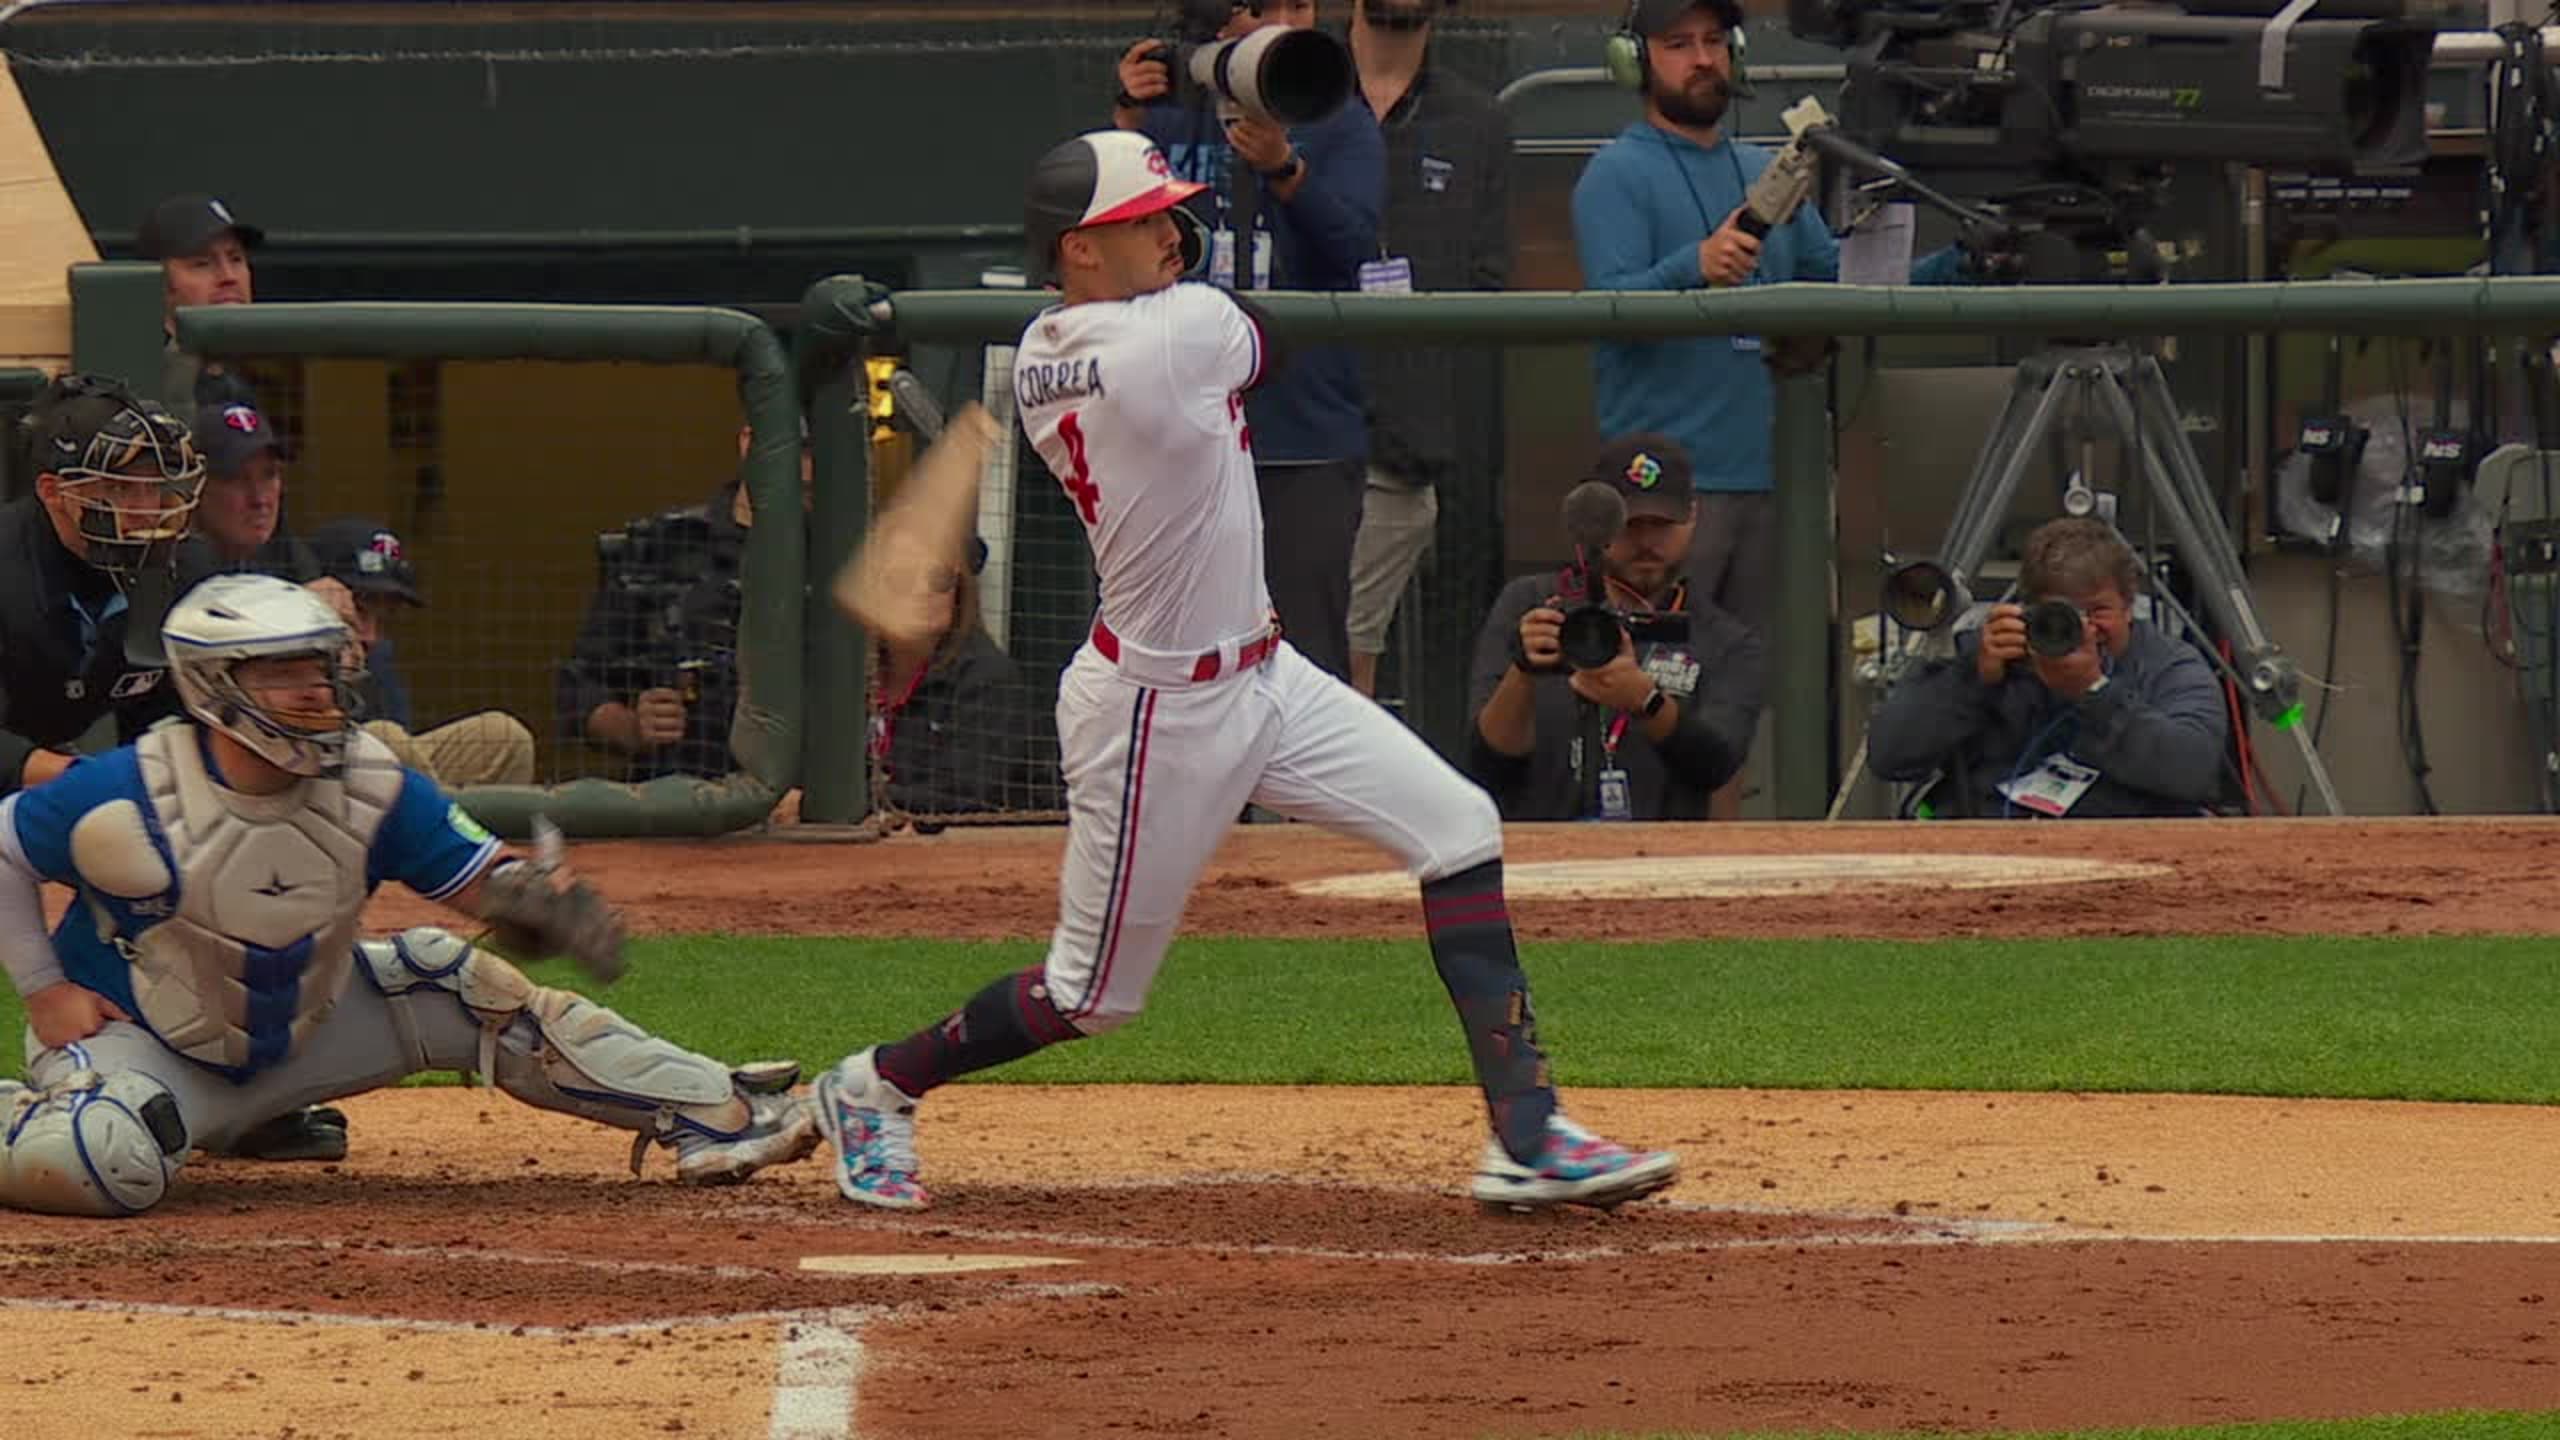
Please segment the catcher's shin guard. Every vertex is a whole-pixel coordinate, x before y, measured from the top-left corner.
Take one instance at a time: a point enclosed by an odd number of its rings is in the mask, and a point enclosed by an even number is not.
[[[368,974],[388,999],[414,1069],[436,1068],[411,1009],[427,990],[440,990],[459,1000],[480,1028],[476,1068],[483,1079],[523,1102],[636,1132],[631,1161],[635,1174],[652,1142],[677,1149],[681,1177],[696,1181],[737,1179],[761,1166],[801,1157],[815,1147],[818,1136],[802,1105],[786,1093],[797,1078],[796,1065],[763,1063],[736,1070],[656,1036],[578,994],[536,985],[513,965],[441,929],[422,927],[360,946]]]
[[[1535,1162],[1545,1148],[1548,1123],[1556,1104],[1545,1058],[1537,1041],[1535,1019],[1503,897],[1501,862],[1495,859],[1422,886],[1426,923],[1436,968],[1460,1016],[1495,1134],[1510,1157],[1525,1164]]]
[[[188,1146],[188,1135],[174,1098],[158,1081],[137,1072],[101,1073],[82,1069],[40,1092],[6,1081],[0,1087],[0,1205],[48,1214],[117,1217],[141,1213],[161,1201]]]

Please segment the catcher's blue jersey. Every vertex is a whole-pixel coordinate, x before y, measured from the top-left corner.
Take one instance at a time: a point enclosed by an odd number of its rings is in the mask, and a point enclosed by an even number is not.
[[[124,947],[176,914],[186,880],[145,785],[137,752],[131,745],[81,760],[59,778],[11,797],[0,809],[0,845],[12,846],[28,868],[45,878],[74,887],[81,897],[53,930],[53,945],[66,977],[138,1015]],[[407,768],[393,806],[373,835],[367,853],[366,895],[386,880],[397,880],[428,899],[441,899],[471,882],[494,857],[500,843],[457,807],[429,776]],[[176,877],[163,894],[130,898],[109,894],[82,875],[73,854],[73,830],[90,812],[121,799],[140,809],[166,872]]]

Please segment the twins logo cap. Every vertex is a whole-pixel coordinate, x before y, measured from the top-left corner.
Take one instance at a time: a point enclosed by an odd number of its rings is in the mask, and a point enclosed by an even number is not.
[[[1162,152],[1142,134],[1114,129],[1082,134],[1049,150],[1034,167],[1026,199],[1026,228],[1030,269],[1037,280],[1053,277],[1058,240],[1070,230],[1133,220],[1174,208],[1208,188],[1204,184],[1176,179]],[[1194,231],[1186,226],[1186,255],[1195,247]]]

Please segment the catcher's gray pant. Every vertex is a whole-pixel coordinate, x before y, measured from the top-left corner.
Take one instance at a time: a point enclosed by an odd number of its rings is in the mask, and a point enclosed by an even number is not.
[[[6,1130],[0,1133],[0,1203],[59,1214],[134,1214],[158,1202],[187,1146],[220,1148],[263,1119],[313,1103],[381,1088],[416,1072],[473,1070],[521,1101],[637,1132],[633,1163],[652,1140],[677,1145],[677,1132],[732,1140],[756,1119],[728,1067],[649,1033],[575,993],[536,986],[518,970],[445,931],[424,927],[360,946],[359,976],[290,1058],[237,1084],[182,1057],[137,1024],[114,1021],[81,1042],[43,1050],[28,1036],[30,1092],[5,1086]]]
[[[393,1020],[390,1001],[362,973],[351,979],[334,1012],[314,1030],[300,1053],[238,1085],[174,1053],[142,1026],[112,1021],[94,1036],[59,1049],[43,1049],[27,1031],[28,1084],[46,1090],[84,1069],[104,1075],[136,1071],[157,1081],[173,1096],[190,1145],[222,1150],[243,1131],[267,1119],[320,1102],[385,1088],[415,1072]],[[481,1029],[460,1002],[412,1006],[431,1070],[468,1070],[475,1067]]]

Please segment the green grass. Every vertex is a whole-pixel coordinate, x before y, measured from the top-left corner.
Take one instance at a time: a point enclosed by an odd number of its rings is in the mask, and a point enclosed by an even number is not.
[[[2252,938],[1915,942],[1779,941],[1529,947],[1542,1031],[1568,1086],[2146,1091],[2524,1102],[2560,1102],[2560,1078],[2528,1017],[2560,1011],[2560,974],[2543,939]],[[1420,942],[1201,939],[1177,945],[1142,1019],[1100,1042],[1059,1047],[988,1077],[1013,1081],[1367,1084],[1465,1084],[1470,1076],[1451,1011]],[[701,937],[641,942],[609,1001],[634,1020],[721,1057],[788,1056],[818,1065],[941,1016],[993,976],[1038,961],[1036,944]],[[0,993],[0,1023],[16,1026],[15,1001]],[[574,983],[567,970],[544,966],[546,983]]]
[[[1978,1436],[1953,1436],[1932,1431],[1925,1440],[2545,1440],[2560,1435],[2560,1413],[2461,1413],[2344,1421],[2287,1421],[2186,1428],[2156,1428],[2023,1432],[1984,1432]],[[1839,1432],[1756,1432],[1746,1435],[1677,1435],[1668,1433],[1640,1436],[1588,1433],[1569,1440],[1923,1440],[1919,1435]]]

